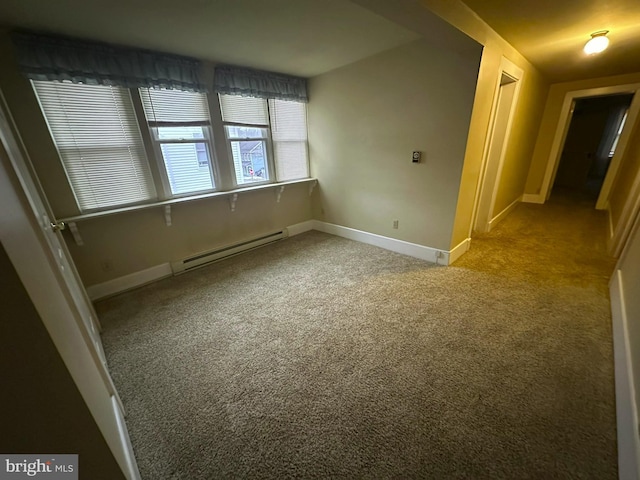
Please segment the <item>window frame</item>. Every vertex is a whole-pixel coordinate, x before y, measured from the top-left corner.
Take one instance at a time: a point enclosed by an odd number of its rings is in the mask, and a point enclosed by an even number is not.
[[[216,156],[215,139],[212,128],[212,115],[210,109],[209,94],[203,92],[209,116],[209,122],[202,121],[182,122],[148,121],[143,104],[141,89],[146,87],[130,88],[131,94],[137,104],[136,113],[139,123],[144,125],[149,134],[152,150],[153,156],[155,170],[159,178],[159,183],[156,187],[159,199],[168,200],[176,198],[183,198],[216,192],[220,191],[221,177]],[[187,143],[191,144],[204,143],[209,157],[209,172],[213,187],[196,191],[173,194],[161,146],[166,143]],[[158,127],[188,127],[191,126],[201,127],[204,139],[188,139],[184,140],[174,139],[159,139],[158,132]]]
[[[273,160],[273,152],[270,125],[254,124],[244,124],[236,122],[223,122],[223,127],[227,152],[228,154],[229,166],[231,173],[232,184],[233,188],[240,188],[273,183],[276,183],[275,174],[275,166]],[[267,169],[268,176],[265,180],[243,183],[239,183],[236,175],[235,162],[233,156],[232,143],[237,143],[251,141],[259,141],[263,142],[266,156],[265,165]],[[264,130],[267,135],[260,137],[230,138],[227,132],[227,127],[254,128]]]
[[[219,110],[228,158],[228,165],[231,171],[232,187],[236,189],[260,185],[278,183],[276,172],[271,127],[271,116],[269,103],[268,99],[259,98],[264,102],[268,124],[251,124],[236,122],[225,121],[223,113],[221,95],[226,95],[233,96],[235,95],[223,94],[214,91],[216,105]],[[268,173],[268,178],[262,181],[239,183],[236,174],[235,165],[231,143],[236,142],[256,140],[256,138],[237,139],[228,137],[227,127],[233,127],[237,127],[265,129],[266,133],[266,138],[262,139],[265,143],[265,152],[267,156],[265,163]],[[234,96],[242,97],[239,94]],[[249,97],[252,98],[258,98],[260,97]]]

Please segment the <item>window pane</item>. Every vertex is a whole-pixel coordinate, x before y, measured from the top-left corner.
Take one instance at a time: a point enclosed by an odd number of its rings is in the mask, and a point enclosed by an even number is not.
[[[250,139],[254,138],[261,139],[267,138],[267,129],[262,128],[239,126],[225,126],[227,138],[232,139]]]
[[[172,194],[182,194],[195,192],[212,189],[214,186],[210,168],[210,158],[205,143],[163,143],[161,147],[163,157],[171,189]]]
[[[269,175],[267,163],[266,142],[262,140],[250,140],[246,141],[231,141],[231,147],[237,184],[240,185],[255,182],[262,182],[269,179]]]
[[[199,166],[201,168],[208,168],[209,164],[209,159],[205,144],[199,143],[197,144],[196,145],[196,149]]]
[[[105,209],[151,200],[156,197],[155,190],[129,92],[126,88],[43,81],[32,81],[69,180],[81,211]]]
[[[183,127],[157,127],[157,136],[159,140],[175,140],[198,139],[204,139],[203,127],[192,127],[187,126]]]

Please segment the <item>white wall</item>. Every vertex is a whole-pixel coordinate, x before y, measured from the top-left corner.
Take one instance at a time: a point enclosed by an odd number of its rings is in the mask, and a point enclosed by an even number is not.
[[[455,247],[468,238],[475,206],[476,188],[480,179],[484,149],[489,128],[496,84],[500,78],[502,58],[506,58],[524,72],[520,84],[520,91],[508,144],[506,148],[500,182],[497,190],[495,211],[496,215],[523,194],[525,184],[549,86],[549,82],[531,63],[460,0],[407,0],[403,3],[417,3],[430,10],[475,40],[483,46],[483,50],[464,163],[451,248]]]
[[[314,217],[319,220],[443,250],[449,250],[480,57],[480,47],[467,37],[467,42],[476,47],[456,51],[421,40],[388,51],[311,79],[309,89],[309,138],[312,175],[319,179],[319,201],[314,204]],[[413,150],[423,151],[422,163],[416,164],[410,162]],[[395,219],[400,221],[398,230],[392,228]]]

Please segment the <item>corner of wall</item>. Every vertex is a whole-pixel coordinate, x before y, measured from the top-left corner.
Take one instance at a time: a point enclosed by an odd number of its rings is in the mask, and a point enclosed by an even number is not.
[[[483,162],[495,90],[500,72],[500,63],[504,57],[523,70],[522,84],[520,98],[526,100],[519,102],[515,114],[511,138],[519,141],[512,141],[508,147],[509,158],[518,159],[525,159],[526,165],[519,165],[514,174],[518,192],[507,201],[510,202],[525,192],[525,185],[543,110],[539,105],[546,100],[550,82],[524,56],[483,21],[468,7],[458,0],[444,2],[440,0],[423,0],[423,4],[454,26],[484,45],[468,137],[451,241],[451,249],[470,236],[476,200],[476,194],[483,169]]]

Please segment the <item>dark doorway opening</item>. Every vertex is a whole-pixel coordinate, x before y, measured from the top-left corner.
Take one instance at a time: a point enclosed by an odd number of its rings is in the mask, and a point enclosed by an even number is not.
[[[634,94],[623,94],[596,97],[582,98],[576,101],[575,106],[561,156],[553,187],[552,194],[569,195],[596,202],[615,151]]]

